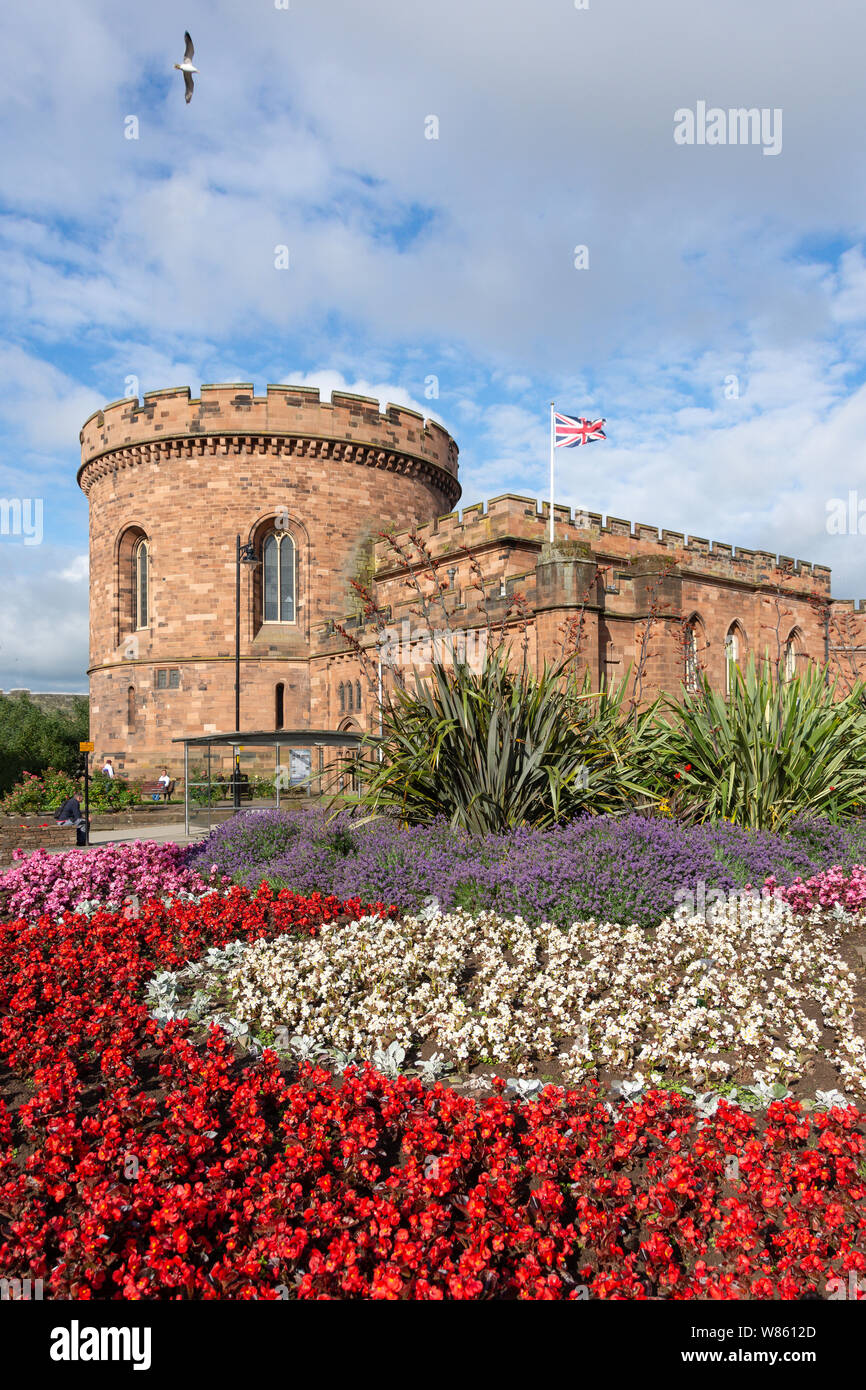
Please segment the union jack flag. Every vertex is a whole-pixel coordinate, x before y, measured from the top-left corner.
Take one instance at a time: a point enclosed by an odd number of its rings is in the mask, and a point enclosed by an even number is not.
[[[574,447],[598,440],[604,440],[606,436],[602,428],[605,423],[605,419],[589,420],[582,417],[576,418],[554,411],[555,447]]]

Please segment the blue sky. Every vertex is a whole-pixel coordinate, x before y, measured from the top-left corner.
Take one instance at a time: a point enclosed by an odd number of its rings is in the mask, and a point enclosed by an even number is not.
[[[90,411],[129,392],[220,380],[293,381],[358,391],[434,413],[459,440],[464,505],[508,490],[542,498],[547,492],[547,404],[608,417],[608,442],[560,454],[559,497],[572,505],[831,565],[837,596],[866,597],[862,536],[827,533],[827,502],[866,488],[866,195],[862,66],[866,15],[846,1],[740,0],[710,9],[687,0],[593,0],[581,11],[569,0],[412,0],[291,0],[287,10],[269,0],[147,5],[9,0],[0,17],[0,103],[6,140],[0,167],[0,498],[44,499],[43,544],[0,535],[0,688],[85,689],[87,657],[87,504],[75,485],[79,428]],[[767,158],[759,146],[680,146],[673,139],[675,111],[698,103],[782,110],[782,152]],[[189,108],[173,63],[182,57],[184,26],[193,33],[200,76]],[[274,268],[275,246],[289,246],[289,270]],[[575,246],[589,247],[589,269],[574,269]],[[438,377],[439,398],[424,395],[428,377]],[[139,138],[124,138],[134,116]]]

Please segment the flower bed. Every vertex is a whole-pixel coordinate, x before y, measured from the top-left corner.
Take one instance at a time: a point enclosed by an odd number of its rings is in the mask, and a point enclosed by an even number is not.
[[[175,845],[143,840],[105,846],[85,853],[49,854],[43,850],[16,854],[17,865],[0,876],[0,894],[4,894],[6,911],[14,915],[33,916],[43,912],[57,913],[73,908],[83,901],[97,901],[119,907],[127,897],[165,897],[204,891],[207,885],[198,872],[187,866],[187,851]],[[215,875],[210,874],[207,881],[212,882]]]
[[[504,835],[470,836],[453,832],[445,823],[408,829],[389,819],[358,827],[347,813],[329,823],[321,811],[295,812],[259,811],[239,816],[215,829],[203,844],[190,851],[188,863],[206,875],[215,863],[221,872],[254,889],[263,875],[298,892],[328,891],[344,897],[353,893],[397,903],[406,911],[417,911],[431,895],[446,908],[463,907],[476,913],[488,909],[534,922],[549,921],[565,926],[584,917],[654,926],[676,907],[684,894],[699,888],[728,892],[774,875],[779,884],[810,877],[830,867],[866,862],[866,843],[860,821],[843,828],[821,820],[796,821],[786,836],[745,831],[728,824],[688,827],[676,822],[638,816],[585,818],[551,831],[519,831]]]
[[[338,955],[320,946],[343,933],[372,952],[355,963],[372,988],[377,942],[388,942],[395,969],[403,925],[381,903],[206,888],[201,879],[184,882],[182,898],[133,902],[116,911],[85,901],[79,909],[0,923],[0,1266],[7,1278],[42,1277],[47,1298],[222,1299],[284,1298],[485,1299],[661,1298],[665,1299],[826,1297],[866,1273],[866,1116],[853,1105],[809,1112],[794,1098],[774,1101],[758,1116],[715,1096],[711,1106],[662,1089],[613,1102],[596,1081],[540,1089],[533,1100],[509,1099],[500,1080],[483,1102],[440,1083],[349,1067],[340,1079],[308,1063],[293,1071],[271,1050],[252,1060],[217,1026],[202,1039],[191,1020],[152,1017],[154,983],[199,962],[304,945],[295,956],[319,962],[321,986]],[[854,923],[823,908],[795,929],[797,946],[774,934],[773,913],[790,925],[789,910],[764,903],[750,932],[781,982],[764,1006],[764,1020],[796,1019],[811,968],[841,1036],[851,1019],[836,955]],[[527,926],[492,922],[477,940],[491,956],[479,962],[491,1005],[500,994],[521,1006],[545,937]],[[694,949],[731,950],[716,907],[710,924],[687,923],[683,979],[726,981],[706,963],[690,972]],[[460,992],[452,958],[466,951],[456,929],[443,928],[444,950],[423,955],[423,932],[403,961],[423,985],[424,959]],[[625,971],[651,963],[635,933],[632,940],[610,938],[610,969],[596,984],[623,991]],[[123,899],[153,870],[146,855],[105,881]],[[547,971],[549,981],[570,979],[576,998],[588,982],[579,953]],[[61,879],[16,887],[16,892],[62,895]],[[396,1001],[406,1012],[420,1007],[411,989]],[[847,886],[839,879],[825,890],[841,902]],[[388,991],[380,986],[379,1008],[391,1008]],[[310,971],[301,983],[312,1000]]]
[[[350,1071],[339,1086],[322,1070],[304,1068],[297,1082],[285,1079],[272,1052],[240,1073],[226,1035],[215,1029],[203,1048],[191,1044],[184,1021],[161,1027],[132,999],[155,967],[172,968],[211,945],[296,931],[317,934],[342,906],[356,916],[362,904],[249,896],[236,889],[226,899],[212,893],[200,903],[146,904],[138,918],[105,912],[0,928],[0,1047],[15,1076],[32,1083],[24,1102],[0,1107],[0,1260],[5,1271],[43,1277],[50,1297],[346,1298],[800,1297],[864,1269],[863,1117],[852,1108],[807,1116],[792,1100],[771,1104],[762,1131],[754,1117],[724,1102],[703,1122],[683,1097],[656,1092],[612,1115],[593,1084],[570,1090],[550,1086],[533,1104],[494,1096],[482,1104],[441,1086]]]
[[[518,1077],[552,1072],[572,1084],[595,1071],[658,1085],[689,1084],[709,1091],[723,1083],[777,1085],[837,1085],[849,1094],[866,1095],[866,1047],[858,1014],[858,977],[843,949],[849,936],[863,937],[864,917],[819,909],[804,917],[772,895],[742,895],[699,914],[680,912],[651,931],[609,923],[578,922],[568,930],[485,914],[426,912],[384,924],[376,918],[330,923],[310,942],[291,937],[258,940],[211,962],[206,977],[200,965],[162,981],[156,998],[175,1003],[168,1016],[192,1001],[192,1017],[204,1020],[218,1008],[270,1042],[276,1029],[308,1040],[307,1056],[316,1057],[315,1046],[374,1060],[392,1042],[413,1062],[434,1053],[464,1075],[488,1062],[510,1068]]]

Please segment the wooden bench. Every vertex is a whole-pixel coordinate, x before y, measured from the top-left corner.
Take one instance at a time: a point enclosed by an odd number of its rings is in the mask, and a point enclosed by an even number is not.
[[[239,779],[239,800],[245,800],[252,801],[253,797],[253,792],[252,785],[247,774],[241,773]],[[230,777],[220,783],[220,793],[230,800],[234,800],[235,781]]]
[[[159,781],[145,782],[141,783],[141,791],[143,796],[146,796],[155,801],[161,796],[164,801],[169,801],[174,790],[176,783],[172,780],[167,787]]]

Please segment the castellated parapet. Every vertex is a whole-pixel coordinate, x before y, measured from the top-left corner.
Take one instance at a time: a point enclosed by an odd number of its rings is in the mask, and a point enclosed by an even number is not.
[[[372,467],[424,479],[451,506],[459,497],[457,444],[443,427],[408,408],[387,404],[383,412],[377,399],[333,391],[330,403],[320,401],[318,388],[268,385],[266,396],[255,396],[252,384],[202,385],[200,398],[192,398],[188,387],[146,393],[141,404],[136,397],[120,400],[91,415],[80,432],[82,459],[79,480],[85,493],[108,470],[135,465],[143,459],[231,457],[253,450],[259,455],[330,460],[336,464]]]
[[[556,545],[564,547],[589,543],[600,560],[624,561],[630,557],[657,555],[684,568],[761,587],[781,586],[828,597],[830,591],[831,569],[765,551],[756,551],[627,520],[557,505],[554,509]],[[549,535],[549,503],[526,497],[508,494],[438,517],[417,532],[436,557],[499,546],[509,541],[519,546],[523,541],[539,552]],[[377,572],[384,574],[394,567],[394,549],[387,541],[378,541],[376,548]],[[394,536],[400,546],[411,544],[408,531]]]

